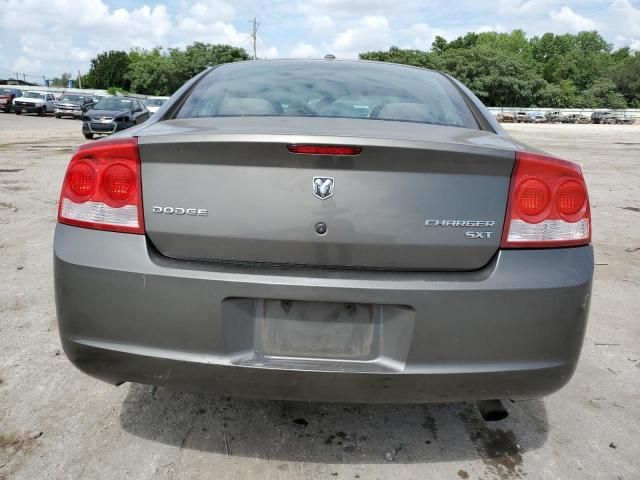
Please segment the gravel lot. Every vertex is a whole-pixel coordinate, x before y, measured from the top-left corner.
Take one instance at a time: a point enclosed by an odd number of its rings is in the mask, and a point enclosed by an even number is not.
[[[53,300],[51,248],[60,183],[71,152],[83,139],[78,121],[0,114],[0,479],[71,478],[162,478],[270,479],[333,478],[344,479],[511,479],[640,479],[640,252],[640,126],[560,125],[507,125],[518,139],[582,164],[591,190],[597,259],[596,276],[590,322],[578,371],[568,387],[548,398],[510,404],[511,417],[489,426],[481,420],[473,404],[396,406],[344,405],[240,400],[203,395],[181,394],[139,385],[108,386],[79,373],[66,359],[59,345]]]

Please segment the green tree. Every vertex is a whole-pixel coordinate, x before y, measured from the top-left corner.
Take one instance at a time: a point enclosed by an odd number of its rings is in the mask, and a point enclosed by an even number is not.
[[[183,49],[173,48],[164,52],[160,46],[150,50],[133,49],[129,53],[130,62],[125,77],[130,83],[132,92],[153,95],[170,95],[191,78],[209,67],[224,63],[246,60],[250,58],[244,49],[225,45],[214,45],[197,42]]]
[[[459,37],[448,43],[447,49],[470,49],[476,46],[480,35],[474,32],[469,32],[464,36]]]
[[[569,108],[577,106],[579,103],[579,99],[575,85],[569,80],[562,80],[559,84],[549,83],[541,90],[539,104],[549,107],[556,108]]]
[[[595,83],[588,89],[582,93],[578,106],[586,108],[600,108],[623,109],[628,107],[625,97],[621,93],[617,91],[615,84],[610,79],[603,79]]]
[[[174,84],[175,67],[167,55],[163,55],[159,46],[151,50],[132,50],[129,54],[131,62],[126,73],[126,78],[130,81],[131,91],[151,95],[159,95],[164,96],[172,94],[175,89]]]
[[[520,56],[522,60],[533,61],[532,51],[532,47],[523,30],[514,30],[510,33],[484,32],[476,35],[475,46],[484,46],[505,54],[514,54]]]
[[[433,42],[432,43],[432,47],[431,51],[435,54],[439,55],[443,53],[447,49],[448,45],[448,43],[446,39],[440,36],[436,36]]]
[[[129,66],[131,62],[128,54],[123,51],[112,51],[114,50],[98,54],[95,58],[91,60],[91,66],[88,72],[82,79],[83,86],[91,88],[106,89],[110,87],[118,87],[128,91],[130,87],[130,82],[126,75]]]
[[[425,68],[438,68],[439,62],[435,55],[430,53],[418,50],[411,50],[401,49],[397,47],[392,47],[387,51],[381,51],[361,53],[359,57],[364,60],[382,61],[387,62],[405,64]]]
[[[197,42],[183,49],[174,48],[167,51],[158,46],[150,50],[133,49],[128,53],[120,51],[112,51],[101,53],[92,60],[90,70],[82,79],[83,87],[108,89],[112,87],[126,91],[151,95],[170,95],[191,78],[207,68],[223,63],[248,60],[249,56],[244,49],[225,45],[214,45]]]
[[[184,50],[178,49],[170,49],[169,53],[169,57],[175,68],[176,75],[181,79],[180,84],[208,68],[220,64],[238,61],[248,60],[249,56],[244,49],[225,45],[214,45],[198,42],[188,46]]]
[[[430,51],[408,50],[393,47],[388,51],[366,52],[359,54],[362,59],[400,63],[441,70],[452,75],[467,85],[487,104],[493,106],[529,106],[622,108],[626,105],[640,106],[640,54],[631,52],[628,47],[614,51],[602,36],[594,31],[558,35],[548,33],[528,39],[524,31],[516,30],[509,33],[486,32],[478,33],[471,32],[450,41],[438,36],[434,40]]]
[[[530,41],[532,48],[532,55],[544,79],[548,82],[558,84],[564,80],[570,80],[580,91],[588,89],[597,79],[605,78],[610,67],[614,60],[611,55],[611,46],[595,31],[589,32],[585,31],[574,35],[569,34],[557,35],[548,32],[541,37],[533,37]]]
[[[440,66],[442,70],[450,74],[464,83],[486,104],[496,106],[528,106],[538,102],[541,91],[547,84],[526,59],[520,56],[499,51],[487,45],[482,45],[471,49],[449,49],[440,57]]]
[[[616,52],[621,61],[612,68],[611,78],[618,90],[625,98],[630,107],[640,108],[640,52],[636,52],[632,57],[627,48],[627,57],[620,56],[620,51]]]

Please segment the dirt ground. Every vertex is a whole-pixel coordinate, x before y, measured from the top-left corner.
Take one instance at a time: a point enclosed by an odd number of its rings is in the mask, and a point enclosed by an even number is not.
[[[241,400],[203,395],[181,394],[129,383],[117,388],[84,376],[67,361],[59,345],[52,291],[52,240],[60,185],[69,156],[82,139],[79,121],[0,114],[0,479],[120,479],[180,479],[203,478],[228,479],[478,479],[640,479],[640,155],[640,126],[518,125],[506,126],[518,139],[583,165],[591,192],[597,263],[590,322],[579,367],[570,385],[548,398],[510,404],[511,417],[499,423],[484,424],[472,403],[445,405],[350,405]]]

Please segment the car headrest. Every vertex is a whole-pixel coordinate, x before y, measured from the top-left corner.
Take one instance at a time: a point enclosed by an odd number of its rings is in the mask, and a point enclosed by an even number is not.
[[[435,116],[433,110],[424,104],[414,103],[386,103],[377,113],[376,118],[387,120],[413,121],[420,122],[432,122]]]
[[[258,98],[231,98],[227,97],[222,101],[218,110],[218,115],[230,115],[234,116],[241,115],[275,115],[279,113],[271,102],[267,100]]]

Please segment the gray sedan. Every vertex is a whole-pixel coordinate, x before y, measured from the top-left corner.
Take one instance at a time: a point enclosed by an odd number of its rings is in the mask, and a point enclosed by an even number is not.
[[[508,136],[469,89],[447,75],[412,67],[372,62],[325,60],[275,60],[227,64],[209,69],[185,84],[147,123],[79,148],[71,160],[62,188],[54,247],[56,301],[61,339],[68,358],[83,372],[110,383],[138,382],[187,391],[208,391],[226,395],[280,399],[368,402],[436,402],[540,397],[556,391],[569,381],[577,364],[588,315],[593,269],[590,208],[583,175],[578,165],[530,149]]]

